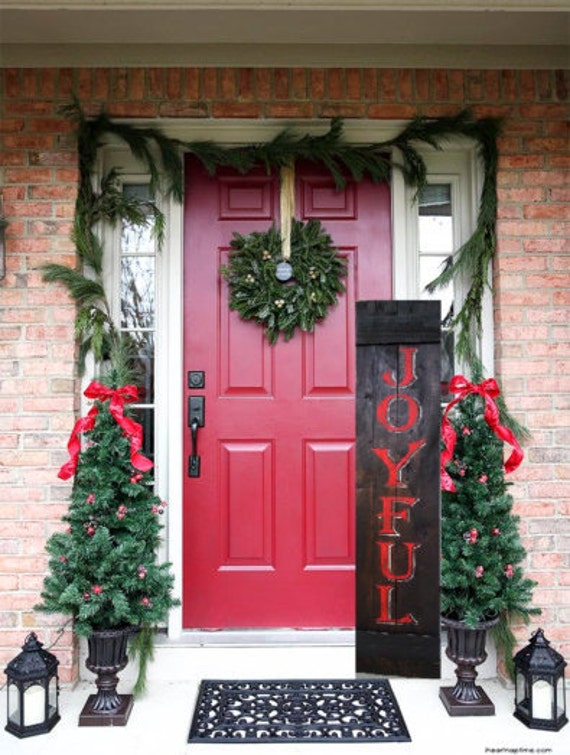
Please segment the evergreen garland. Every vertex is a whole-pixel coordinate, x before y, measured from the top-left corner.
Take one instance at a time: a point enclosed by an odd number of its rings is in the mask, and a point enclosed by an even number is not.
[[[98,191],[93,186],[98,151],[106,136],[113,135],[126,143],[134,155],[145,163],[150,175],[150,190],[151,196],[159,191],[174,195],[179,201],[182,196],[182,164],[178,146],[157,129],[136,127],[114,122],[103,113],[91,119],[82,110],[76,98],[61,111],[76,124],[79,164],[79,183],[76,201],[72,234],[80,265],[79,269],[53,263],[44,266],[44,280],[64,284],[76,304],[75,334],[79,344],[78,366],[80,375],[84,374],[86,357],[91,352],[97,364],[105,361],[123,347],[119,342],[126,337],[121,335],[114,324],[103,282],[103,245],[99,235],[101,222],[114,226],[121,222],[150,227],[160,249],[164,239],[165,218],[155,202],[127,195],[121,190],[120,173],[114,168],[103,176]]]
[[[242,319],[253,320],[263,326],[269,342],[275,344],[281,332],[285,340],[289,340],[297,328],[306,331],[313,331],[316,323],[324,318],[329,308],[337,302],[338,294],[345,290],[341,278],[347,274],[344,260],[336,254],[331,238],[324,230],[318,220],[310,220],[305,224],[293,219],[291,235],[291,253],[292,279],[281,283],[276,276],[276,266],[282,259],[280,233],[274,227],[265,232],[254,232],[246,236],[234,234],[228,264],[222,267],[221,272],[228,282],[230,290],[230,308],[237,311]]]
[[[427,168],[417,146],[425,144],[440,150],[452,136],[466,136],[476,142],[483,165],[484,181],[476,229],[471,237],[458,252],[450,257],[445,269],[428,287],[432,291],[465,272],[470,285],[463,306],[452,322],[457,334],[457,355],[470,363],[475,358],[477,338],[481,335],[481,316],[483,295],[488,283],[489,262],[493,259],[496,245],[496,178],[500,121],[492,118],[475,119],[469,110],[462,110],[453,116],[434,118],[418,115],[393,139],[367,145],[351,145],[344,142],[342,119],[334,118],[326,134],[298,136],[286,128],[268,143],[227,148],[208,141],[186,142],[166,137],[159,129],[115,122],[103,112],[88,118],[76,97],[63,111],[77,125],[80,176],[73,235],[81,265],[80,271],[59,265],[46,265],[44,279],[63,283],[77,303],[76,334],[80,343],[79,366],[83,370],[87,353],[92,352],[97,363],[103,361],[119,338],[111,317],[102,279],[103,247],[94,229],[100,221],[116,223],[122,220],[142,225],[151,225],[160,244],[164,227],[164,216],[154,203],[125,197],[120,190],[118,173],[113,171],[103,178],[98,192],[92,186],[98,150],[108,136],[121,139],[148,168],[151,191],[173,195],[178,201],[182,198],[183,150],[194,154],[212,175],[220,166],[229,166],[244,174],[258,166],[264,166],[269,172],[300,160],[308,160],[326,167],[338,187],[342,187],[348,175],[357,180],[367,177],[376,182],[388,180],[394,166],[403,171],[407,182],[419,191],[426,184]],[[391,150],[400,152],[401,162],[392,161]]]

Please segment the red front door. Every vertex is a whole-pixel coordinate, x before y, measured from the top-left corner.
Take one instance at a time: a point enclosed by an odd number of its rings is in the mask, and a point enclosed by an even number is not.
[[[357,299],[391,298],[390,188],[365,181],[349,182],[344,190],[336,191],[330,177],[314,167],[296,168],[296,218],[319,218],[348,264],[347,292],[313,334],[297,333],[291,341],[270,346],[257,323],[243,321],[228,306],[228,289],[219,273],[234,231],[244,234],[269,228],[279,209],[279,178],[262,172],[243,176],[227,171],[210,178],[196,160],[189,158],[186,165],[184,289],[185,293],[184,378],[185,401],[191,396],[205,397],[205,426],[197,432],[197,451],[201,458],[200,477],[184,477],[184,552],[183,627],[204,629],[282,627],[309,628],[353,627],[354,623],[354,515],[355,377],[354,304]],[[204,372],[204,387],[188,388],[188,372]],[[185,460],[191,453],[190,432],[185,417],[184,440]]]

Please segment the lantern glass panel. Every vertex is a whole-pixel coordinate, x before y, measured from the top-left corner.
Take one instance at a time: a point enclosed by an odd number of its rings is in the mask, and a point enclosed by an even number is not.
[[[515,682],[516,690],[516,705],[524,709],[527,714],[529,713],[528,706],[528,699],[529,697],[527,689],[527,680],[524,674],[517,670]]]
[[[564,675],[561,675],[558,680],[557,684],[557,688],[556,703],[557,701],[556,720],[557,720],[563,717],[565,713],[566,708],[565,697],[565,692]]]
[[[532,717],[536,719],[553,720],[553,697],[554,687],[547,681],[540,677],[533,677],[532,688]]]
[[[46,692],[44,687],[39,684],[31,684],[26,689],[24,693],[24,726],[28,727],[45,723],[45,712]]]
[[[48,718],[52,719],[51,718],[57,711],[58,690],[57,679],[55,676],[50,679],[48,691]]]
[[[20,718],[21,714],[20,703],[20,691],[17,685],[9,682],[7,691],[8,699],[8,721],[13,724],[20,726],[21,724]]]

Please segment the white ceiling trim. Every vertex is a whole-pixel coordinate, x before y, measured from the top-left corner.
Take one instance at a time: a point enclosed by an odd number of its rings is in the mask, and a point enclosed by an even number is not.
[[[568,48],[561,46],[488,46],[368,45],[207,45],[95,45],[89,44],[59,45],[18,44],[1,46],[0,61],[1,66],[18,67],[134,67],[201,66],[224,67],[291,67],[295,66],[316,67],[368,67],[492,69],[518,69],[543,70],[568,68]]]
[[[480,0],[476,2],[471,0],[398,0],[333,0],[278,0],[0,0],[0,8],[53,9],[127,9],[138,10],[142,8],[191,10],[196,9],[225,9],[229,8],[262,10],[263,9],[312,9],[331,10],[335,9],[348,10],[367,9],[380,10],[423,10],[438,11],[447,10],[470,11],[514,11],[545,12],[557,10],[568,10],[568,0]]]

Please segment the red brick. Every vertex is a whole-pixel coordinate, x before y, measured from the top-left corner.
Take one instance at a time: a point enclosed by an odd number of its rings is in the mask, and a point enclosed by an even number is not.
[[[33,133],[49,133],[60,134],[70,132],[73,130],[73,125],[69,120],[62,118],[38,118],[29,118],[28,123],[29,131]]]
[[[81,101],[92,98],[93,88],[93,84],[92,79],[93,73],[92,69],[84,68],[77,71],[77,94],[80,100]]]
[[[412,71],[409,69],[402,69],[397,72],[398,82],[398,86],[399,96],[401,100],[408,102],[412,100],[413,93],[412,78]],[[459,72],[455,72],[457,75]]]
[[[266,106],[266,114],[268,117],[281,118],[309,118],[313,116],[313,105],[309,102],[304,103],[277,103]]]
[[[500,81],[499,72],[494,70],[488,70],[484,72],[484,83],[486,99],[488,101],[497,101],[500,97]]]
[[[325,83],[325,74],[323,69],[311,69],[310,74],[310,95],[312,99],[321,100],[325,97],[326,86]]]
[[[546,190],[543,186],[539,188],[533,188],[511,189],[508,190],[502,189],[498,191],[498,198],[500,202],[543,202],[546,198]]]
[[[366,68],[363,72],[363,90],[365,99],[370,100],[376,100],[378,96],[378,78],[376,69]]]
[[[110,102],[107,108],[109,116],[119,118],[123,117],[140,118],[154,118],[158,115],[158,110],[155,103],[146,101],[148,102]]]
[[[238,70],[237,93],[238,98],[242,101],[252,101],[254,98],[254,89],[253,85],[254,79],[254,72],[252,68],[243,68]]]
[[[529,219],[542,218],[563,219],[570,218],[570,207],[565,205],[559,204],[550,205],[548,204],[541,204],[539,205],[526,205],[524,208],[524,217]]]
[[[568,178],[568,174],[562,170],[544,170],[538,171],[530,170],[523,173],[522,179],[524,185],[554,186],[562,186],[567,184]]]
[[[94,73],[94,95],[99,99],[104,101],[108,100],[110,93],[110,70],[107,68],[97,68]]]
[[[503,99],[508,100],[513,100],[517,99],[518,93],[518,83],[517,72],[510,70],[505,70],[501,72],[501,79]]]
[[[203,77],[204,97],[208,99],[214,99],[218,97],[218,69],[214,68],[207,68],[203,70]]]
[[[431,96],[430,89],[430,83],[431,71],[428,69],[416,69],[415,76],[416,96],[419,101],[429,101]]]
[[[383,69],[380,73],[380,83],[381,99],[384,101],[394,101],[397,99],[396,82],[396,71],[393,69]]]
[[[0,133],[13,133],[23,131],[25,127],[25,119],[7,118],[4,119],[0,120]]]
[[[34,97],[37,93],[37,69],[33,68],[29,68],[22,71],[21,88],[21,95],[24,97]]]
[[[10,166],[12,167],[17,166],[22,166],[26,164],[26,157],[24,153],[18,152],[4,151],[0,151],[0,165],[5,167]]]
[[[128,69],[123,67],[111,70],[112,92],[112,98],[115,100],[123,100],[127,98],[128,94]]]
[[[155,98],[160,98],[164,96],[165,92],[165,69],[153,67],[147,69],[147,83],[149,96]]]
[[[522,70],[519,72],[520,84],[521,99],[527,101],[533,101],[535,97],[535,90],[534,71],[528,70]]]
[[[375,119],[407,119],[414,116],[415,108],[411,105],[378,103],[380,104],[370,105],[368,109],[368,117]]]
[[[305,68],[294,68],[292,71],[292,96],[296,99],[306,99],[307,95],[307,73]]]
[[[433,77],[434,97],[436,101],[447,100],[449,97],[449,90],[447,76],[447,71],[443,70],[434,70]]]
[[[73,95],[75,87],[74,76],[74,69],[68,68],[60,68],[59,83],[59,95],[67,99]]]
[[[342,69],[335,68],[328,71],[328,97],[332,99],[339,100],[343,99],[344,95],[344,78]]]
[[[549,70],[537,70],[535,74],[536,78],[537,94],[539,99],[543,100],[550,99],[553,93],[551,73]]]
[[[366,118],[366,106],[362,103],[331,103],[321,105],[315,114],[317,117],[332,118],[336,117],[347,118]],[[311,112],[307,107],[307,113]],[[310,115],[305,116],[310,118]]]
[[[7,68],[4,70],[5,88],[5,93],[7,97],[21,97],[21,92],[20,79],[21,69],[13,68]]]
[[[465,76],[465,72],[461,70],[454,71],[450,71],[448,76],[449,84],[449,92],[450,100],[459,103],[463,103],[465,99],[465,91],[466,85]]]
[[[185,74],[185,97],[191,100],[198,99],[200,91],[200,81],[199,70],[196,68],[187,68]]]
[[[503,168],[526,169],[539,168],[544,165],[544,156],[540,155],[499,155],[499,167]]]
[[[269,70],[265,68],[256,69],[255,76],[255,83],[257,95],[257,98],[261,100],[270,100],[272,95],[271,82],[271,75]]]
[[[234,69],[228,68],[223,68],[220,73],[221,77],[220,85],[221,95],[225,100],[234,100],[236,96],[236,81]]]
[[[145,94],[145,75],[143,70],[138,68],[129,69],[128,74],[128,81],[127,94],[129,99],[134,100],[139,100],[144,98]]]
[[[249,103],[217,102],[212,104],[212,116],[216,118],[258,118],[260,115],[260,106],[256,103]]]
[[[9,149],[51,149],[55,141],[55,136],[51,135],[37,135],[19,134],[4,137],[4,146]]]
[[[479,101],[483,99],[484,95],[484,75],[482,71],[473,71],[471,70],[466,72],[465,78],[466,98],[470,101]],[[453,96],[452,99],[456,99]]]
[[[182,95],[182,72],[180,68],[175,68],[173,69],[167,69],[166,74],[166,94],[168,99],[179,99]]]
[[[525,148],[530,151],[543,152],[566,152],[568,149],[568,140],[564,138],[548,137],[543,138],[528,138],[524,139]]]
[[[283,100],[287,100],[289,97],[289,73],[288,69],[282,68],[276,68],[274,71],[274,95],[276,99]]]
[[[165,102],[160,105],[159,113],[161,117],[168,117],[205,118],[209,116],[209,111],[206,103],[186,102]]]

